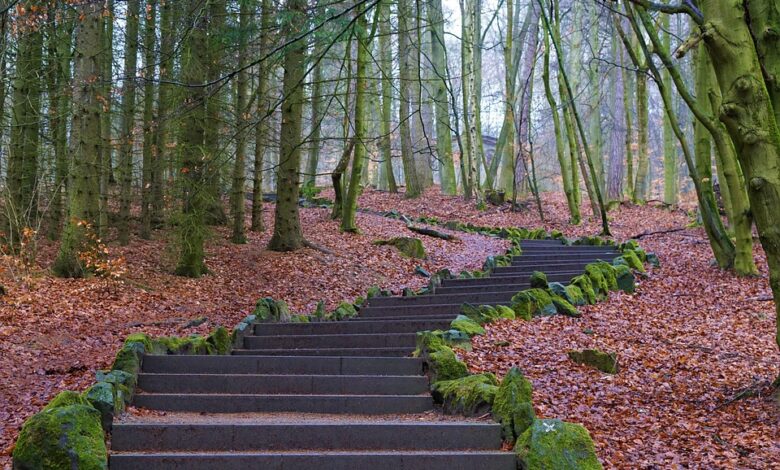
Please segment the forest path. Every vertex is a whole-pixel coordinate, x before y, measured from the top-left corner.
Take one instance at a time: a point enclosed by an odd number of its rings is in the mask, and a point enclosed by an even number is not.
[[[435,410],[422,360],[410,357],[418,330],[448,329],[464,302],[480,304],[509,304],[514,293],[528,287],[532,271],[545,270],[550,281],[564,282],[581,273],[587,263],[600,259],[610,260],[620,254],[611,247],[564,246],[556,241],[527,241],[522,244],[524,254],[486,278],[444,280],[434,294],[409,297],[374,297],[356,319],[334,322],[255,324],[252,334],[244,338],[244,348],[235,350],[231,356],[145,356],[134,405],[145,410],[139,415],[127,415],[113,425],[111,467],[117,469],[185,468],[189,469],[308,468],[315,465],[327,469],[377,468],[382,469],[515,469],[515,454],[502,451],[500,425],[490,422],[446,416]]]

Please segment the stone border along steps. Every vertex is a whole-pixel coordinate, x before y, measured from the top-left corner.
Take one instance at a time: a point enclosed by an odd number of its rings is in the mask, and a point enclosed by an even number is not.
[[[145,355],[133,405],[143,408],[167,412],[165,417],[143,416],[117,421],[113,425],[110,467],[117,470],[172,468],[201,469],[292,469],[316,467],[327,469],[480,469],[515,470],[516,454],[503,451],[500,424],[458,420],[432,422],[408,417],[376,416],[416,414],[432,410],[434,406],[421,359],[409,357],[415,348],[417,331],[447,329],[465,302],[490,305],[509,304],[513,295],[530,286],[530,273],[543,267],[550,281],[567,282],[593,261],[614,259],[621,254],[612,246],[566,246],[557,240],[523,240],[523,254],[487,278],[447,279],[431,294],[406,297],[372,297],[357,318],[348,321],[307,323],[258,323],[244,340],[243,349],[235,349],[231,356],[183,356]],[[302,416],[259,413],[306,413]]]

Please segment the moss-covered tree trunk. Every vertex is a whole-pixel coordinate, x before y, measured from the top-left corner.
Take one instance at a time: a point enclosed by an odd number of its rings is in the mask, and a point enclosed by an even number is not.
[[[302,84],[305,73],[305,58],[306,42],[298,37],[305,27],[307,2],[303,0],[288,0],[286,4],[288,19],[283,30],[287,31],[287,39],[288,45],[284,53],[284,74],[282,88],[283,92],[279,155],[280,161],[277,176],[277,201],[275,209],[274,232],[267,248],[274,251],[294,251],[304,246],[304,239],[300,222],[298,202],[300,185],[301,133],[302,126],[303,92]]]
[[[703,26],[703,36],[713,62],[717,80],[723,93],[723,103],[720,116],[733,140],[746,179],[751,209],[770,269],[770,283],[775,299],[777,315],[776,343],[780,346],[780,213],[777,209],[780,204],[780,132],[775,112],[750,29],[746,21],[745,3],[737,0],[704,0],[699,3],[705,14]]]
[[[379,30],[378,43],[379,71],[381,75],[381,115],[379,147],[382,161],[380,164],[384,171],[379,173],[384,176],[378,187],[387,189],[393,193],[397,192],[397,185],[393,171],[392,152],[392,132],[393,70],[392,51],[390,43],[390,10],[388,2],[382,2],[378,5],[380,9],[379,18]]]
[[[51,137],[54,149],[55,168],[54,183],[49,210],[49,218],[48,235],[50,239],[55,240],[59,239],[63,226],[66,190],[70,163],[68,153],[68,119],[70,115],[70,95],[69,90],[71,74],[72,42],[73,23],[66,20],[64,15],[50,15],[49,22],[50,27],[48,49],[49,85],[49,109]],[[2,37],[5,38],[5,24],[3,23]],[[0,21],[5,22],[5,14]],[[5,43],[0,48],[5,51]],[[0,107],[4,106],[2,100],[0,100]],[[5,66],[3,57],[1,66]]]
[[[185,86],[185,103],[187,103],[187,114],[182,123],[178,149],[179,155],[178,181],[182,202],[182,209],[177,225],[179,258],[175,273],[182,276],[197,278],[207,272],[204,249],[206,232],[205,217],[208,195],[207,178],[205,174],[208,154],[205,141],[206,127],[214,124],[208,122],[207,116],[205,83],[207,78],[208,63],[207,9],[200,0],[188,0],[185,11],[193,15],[191,28],[184,41],[181,59],[181,79]]]
[[[638,140],[637,153],[637,162],[635,179],[633,193],[635,203],[642,204],[649,198],[650,180],[650,171],[649,148],[648,144],[649,136],[649,110],[647,80],[647,70],[645,64],[641,64],[636,74],[636,103]]]
[[[398,0],[398,21],[399,77],[400,81],[399,90],[399,128],[401,148],[401,154],[404,170],[404,175],[406,187],[405,195],[408,199],[420,196],[422,192],[422,186],[415,163],[411,126],[411,121],[416,118],[412,114],[410,102],[414,93],[412,83],[414,79],[412,53],[411,34],[413,22],[411,16],[412,12],[409,0]]]
[[[173,165],[174,156],[172,150],[175,133],[173,127],[175,122],[172,115],[174,111],[173,101],[174,87],[170,82],[175,78],[174,56],[176,43],[176,19],[179,9],[170,1],[160,2],[160,42],[159,73],[161,81],[158,87],[157,122],[155,139],[157,152],[153,159],[152,176],[152,188],[151,217],[153,226],[158,226],[163,223],[164,213],[165,190],[164,185],[166,169]],[[173,182],[174,176],[172,171],[168,171],[167,180]]]
[[[600,56],[601,45],[600,30],[600,20],[597,6],[594,2],[589,9],[589,30],[588,40],[591,56],[588,62],[589,107],[588,122],[588,141],[590,146],[599,188],[602,194],[606,193],[605,174],[606,166],[604,162],[604,140],[602,128],[601,103],[602,88],[601,84],[602,78],[600,68],[601,61]]]
[[[253,14],[252,8],[254,3],[252,0],[241,0],[239,7],[238,56],[238,73],[236,83],[235,112],[235,138],[236,144],[235,159],[233,163],[231,198],[232,233],[231,238],[232,243],[241,244],[246,243],[245,223],[245,173],[247,142],[247,134],[246,130],[249,117],[248,101],[249,79],[249,74],[246,68],[248,56],[247,46]]]
[[[427,0],[427,12],[430,25],[431,47],[431,59],[433,71],[434,98],[436,122],[436,146],[440,169],[440,179],[441,189],[444,194],[453,195],[457,193],[456,175],[452,155],[452,135],[450,119],[450,109],[449,94],[447,86],[447,74],[446,51],[444,31],[444,21],[441,0]]]
[[[149,79],[144,82],[143,139],[142,173],[141,198],[141,225],[139,234],[141,238],[147,239],[151,237],[153,208],[152,210],[154,172],[156,167],[154,160],[159,158],[159,151],[156,139],[157,133],[155,127],[159,119],[155,119],[154,112],[155,94],[156,88],[154,80],[156,59],[155,48],[156,44],[157,0],[147,0],[145,12],[144,41],[144,76]]]
[[[267,143],[269,114],[268,99],[268,80],[270,67],[266,62],[262,62],[257,66],[256,113],[257,122],[254,127],[255,139],[252,180],[252,187],[251,230],[256,232],[265,231],[263,216],[263,185],[264,159]],[[271,41],[271,32],[274,22],[274,5],[272,0],[262,0],[260,16],[259,47],[261,54],[265,54],[269,49]]]
[[[112,117],[113,103],[113,93],[112,80],[114,56],[113,51],[114,27],[114,0],[107,0],[102,23],[101,36],[102,56],[100,60],[103,74],[106,78],[102,86],[103,106],[103,113],[101,117],[101,136],[102,144],[100,158],[100,196],[98,228],[98,233],[101,238],[106,238],[109,223],[108,208],[110,186],[113,182],[113,154],[114,150]]]
[[[120,244],[125,245],[129,243],[132,196],[133,170],[134,130],[136,102],[136,84],[140,5],[140,0],[128,0],[127,5],[123,75],[122,100],[119,165],[120,199],[119,215],[117,227]]]
[[[624,166],[625,160],[623,153],[625,149],[625,134],[626,130],[623,104],[624,86],[622,70],[616,68],[610,71],[609,101],[612,111],[613,122],[610,134],[610,150],[606,183],[608,200],[613,201],[621,201],[623,197]],[[614,34],[611,43],[611,56],[615,63],[620,63],[622,48],[619,44],[619,38]]]
[[[80,20],[76,22],[75,47],[73,55],[73,74],[72,87],[73,115],[70,130],[70,156],[72,165],[68,206],[69,218],[65,227],[57,258],[53,266],[54,274],[63,277],[82,277],[85,273],[85,267],[79,254],[87,247],[88,224],[96,224],[99,215],[100,179],[101,154],[103,150],[101,127],[103,108],[101,101],[103,73],[105,69],[101,63],[103,27],[102,6],[95,2],[86,2],[77,6]]]
[[[677,149],[675,143],[675,138],[669,118],[667,116],[664,120],[663,133],[663,152],[664,184],[664,204],[673,205],[677,203],[677,195],[678,191],[677,184],[678,180],[677,163]],[[662,41],[666,50],[670,50],[671,38],[669,15],[662,15],[661,19]],[[673,90],[671,76],[667,68],[662,68],[661,73],[665,88],[671,91]]]
[[[15,62],[15,76],[12,84],[13,101],[11,109],[12,119],[9,143],[9,152],[6,182],[8,196],[6,200],[5,214],[8,218],[8,241],[15,246],[21,239],[21,233],[25,227],[33,227],[37,224],[38,206],[38,190],[39,156],[42,82],[40,76],[42,65],[43,35],[34,18],[18,18],[16,32],[17,52]],[[32,7],[38,7],[38,2],[29,1],[17,6],[17,10],[29,12]]]
[[[313,55],[313,60],[318,61],[313,69],[311,99],[311,128],[308,139],[309,142],[308,155],[304,184],[308,186],[315,186],[319,163],[321,141],[321,122],[323,118],[321,109],[322,105],[322,69],[323,65],[320,56],[323,53],[317,48]]]
[[[366,155],[366,133],[367,123],[366,106],[368,86],[368,65],[370,58],[370,44],[367,31],[368,25],[366,18],[367,12],[363,4],[359,4],[356,13],[357,17],[354,30],[357,41],[357,50],[355,90],[354,138],[355,144],[349,185],[343,203],[340,229],[345,232],[357,232],[358,228],[355,219],[357,207],[357,200],[361,190],[360,182]]]

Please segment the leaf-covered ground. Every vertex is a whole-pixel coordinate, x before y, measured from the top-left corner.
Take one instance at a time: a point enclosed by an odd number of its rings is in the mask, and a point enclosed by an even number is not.
[[[762,276],[745,280],[710,266],[711,254],[701,229],[684,229],[691,219],[683,212],[625,205],[610,213],[612,231],[618,239],[654,232],[674,231],[643,236],[642,245],[660,256],[663,267],[651,271],[634,295],[614,294],[604,303],[584,308],[581,320],[562,317],[498,323],[489,327],[487,335],[476,339],[474,351],[463,355],[474,371],[489,370],[502,374],[513,365],[519,365],[533,381],[536,414],[583,423],[591,432],[607,468],[775,468],[780,459],[780,411],[766,384],[780,372],[780,356],[774,342],[774,303],[765,299],[770,296],[765,265],[759,248],[756,253]],[[125,249],[111,248],[128,257],[129,279],[120,286],[97,280],[67,281],[39,275],[29,288],[12,283],[0,310],[0,449],[11,443],[21,422],[61,388],[83,388],[91,381],[95,367],[105,367],[126,333],[141,330],[154,334],[186,334],[205,331],[218,323],[231,325],[247,314],[258,297],[269,295],[287,300],[296,311],[310,311],[321,297],[332,307],[341,300],[351,300],[374,283],[397,290],[404,286],[418,287],[426,282],[412,273],[418,263],[430,271],[446,266],[455,270],[479,268],[486,255],[503,252],[505,245],[497,240],[459,234],[460,244],[423,237],[431,259],[421,263],[401,258],[392,248],[372,246],[373,239],[409,234],[402,223],[369,215],[357,215],[364,236],[340,234],[323,209],[304,210],[304,231],[310,240],[335,252],[333,256],[309,249],[292,254],[275,254],[262,250],[270,234],[251,235],[249,245],[235,246],[225,241],[228,232],[218,230],[210,244],[208,262],[213,273],[201,280],[184,280],[168,274],[173,262],[162,241],[136,241]],[[368,190],[360,199],[360,207],[490,225],[559,228],[569,236],[598,234],[601,224],[591,219],[576,227],[568,227],[565,201],[558,195],[544,196],[545,222],[541,222],[534,206],[520,213],[490,206],[484,211],[475,210],[473,204],[431,190],[418,200]],[[621,371],[612,377],[568,361],[567,350],[597,346],[619,354]],[[210,322],[195,328],[182,328],[187,321],[204,315]],[[39,258],[44,268],[52,257],[54,246],[45,246]]]

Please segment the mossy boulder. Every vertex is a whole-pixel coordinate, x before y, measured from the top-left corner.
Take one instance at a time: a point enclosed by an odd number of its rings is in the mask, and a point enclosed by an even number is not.
[[[48,410],[56,408],[74,405],[79,405],[90,406],[89,401],[79,393],[71,391],[62,391],[51,400],[42,410]]]
[[[459,331],[469,336],[482,335],[485,333],[484,328],[479,324],[470,318],[466,316],[462,315],[458,315],[451,323],[451,328]]]
[[[602,300],[606,298],[610,290],[610,284],[604,274],[602,267],[597,263],[591,263],[586,266],[585,270],[587,275],[590,279],[597,300]]]
[[[660,260],[656,254],[654,253],[647,253],[646,258],[648,263],[655,267],[660,267]]]
[[[108,458],[100,412],[90,405],[80,404],[72,404],[64,406],[48,407],[29,418],[22,427],[13,452],[13,469],[20,470],[63,469],[102,470],[107,468]]]
[[[123,411],[125,406],[125,394],[121,391],[113,384],[106,382],[98,382],[85,391],[84,396],[88,401],[91,406],[100,412],[102,428],[106,431],[110,431],[113,420],[113,417]]]
[[[462,349],[468,351],[472,351],[471,336],[461,331],[455,329],[452,329],[441,332],[442,339],[448,347]]]
[[[554,294],[551,298],[554,305],[558,314],[576,318],[580,318],[581,314],[574,306],[563,297],[555,295]]]
[[[212,346],[214,354],[223,355],[229,354],[232,348],[231,335],[225,327],[219,326],[205,339]]]
[[[513,309],[507,306],[503,305],[499,305],[495,307],[498,314],[499,318],[508,319],[512,320],[516,319],[516,315]]]
[[[534,420],[532,425],[518,438],[514,450],[519,460],[519,468],[526,470],[598,470],[603,467],[596,456],[594,445],[588,431],[582,425],[565,422],[555,419]]]
[[[646,272],[645,268],[642,261],[634,250],[625,249],[622,254],[622,258],[625,259],[629,267],[638,271],[642,272]]]
[[[517,318],[521,318],[529,320],[534,316],[550,316],[556,314],[557,310],[552,300],[551,296],[545,289],[534,288],[519,292],[512,297],[512,306]]]
[[[618,359],[616,353],[609,353],[601,351],[597,349],[585,349],[587,350],[575,351],[569,351],[567,354],[572,361],[583,364],[609,374],[616,374],[619,370]]]
[[[257,301],[253,315],[255,315],[258,322],[268,323],[269,322],[289,322],[291,317],[289,309],[285,301],[275,301],[273,298],[267,297]]]
[[[354,317],[358,315],[358,312],[354,305],[347,302],[343,302],[331,313],[333,320],[342,320]]]
[[[128,373],[136,377],[141,368],[142,355],[146,352],[144,345],[138,342],[133,342],[131,343],[125,343],[121,349],[118,352],[111,367],[112,370],[120,370]]]
[[[512,367],[502,381],[496,393],[492,409],[493,416],[502,426],[502,433],[505,440],[514,441],[532,424],[535,418],[535,414],[532,404],[532,385],[519,368]]]
[[[635,279],[634,275],[631,270],[628,266],[620,265],[616,265],[615,268],[616,277],[618,289],[624,292],[629,293],[635,293]]]
[[[461,315],[462,315],[480,324],[489,323],[501,317],[500,313],[495,306],[483,305],[478,306],[468,303],[466,303],[461,305]]]
[[[546,274],[538,271],[534,271],[530,277],[530,287],[533,288],[548,289],[548,280]]]
[[[410,258],[422,259],[426,259],[426,253],[422,242],[420,239],[412,237],[397,237],[387,240],[378,240],[373,243],[376,245],[387,245],[395,247],[403,255]]]
[[[597,300],[596,292],[595,292],[592,281],[588,275],[581,275],[573,278],[570,285],[578,287],[584,298],[587,304],[595,304]]]
[[[487,372],[482,374],[470,375],[455,379],[435,382],[432,387],[432,393],[436,401],[443,404],[443,408],[446,413],[461,414],[468,416],[483,414],[489,411],[494,401],[498,388],[498,381],[492,373]]]
[[[432,383],[441,380],[449,380],[459,378],[468,375],[468,370],[466,364],[459,360],[452,349],[446,344],[443,336],[443,332],[431,331],[418,332],[416,336],[417,348],[414,353],[414,356],[423,358],[428,368],[428,374]]]
[[[231,332],[231,336],[230,341],[233,348],[240,348],[243,344],[244,337],[250,334],[256,321],[256,317],[253,315],[249,315],[236,325]]]
[[[109,371],[96,371],[96,382],[106,382],[114,385],[125,401],[128,405],[135,390],[137,383],[137,375],[133,375],[125,371],[119,370],[113,370]]]

